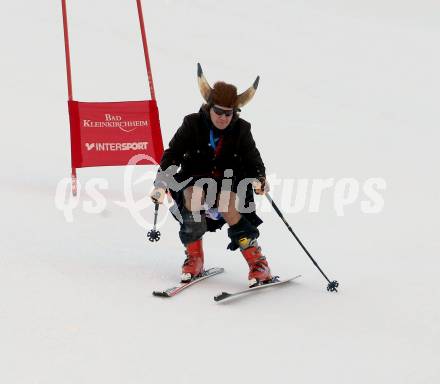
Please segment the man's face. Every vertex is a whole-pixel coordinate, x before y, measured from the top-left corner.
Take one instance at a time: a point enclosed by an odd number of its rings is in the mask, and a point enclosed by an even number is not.
[[[214,105],[214,106],[210,108],[210,116],[211,120],[215,127],[222,130],[223,129],[227,128],[231,121],[233,116],[233,108],[229,108],[220,106],[218,105]]]

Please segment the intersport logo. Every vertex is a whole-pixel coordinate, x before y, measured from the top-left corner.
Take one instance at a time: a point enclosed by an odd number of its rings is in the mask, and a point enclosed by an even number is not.
[[[128,143],[85,143],[85,148],[86,146],[87,151],[120,151],[141,150],[146,150],[148,142],[136,142]]]

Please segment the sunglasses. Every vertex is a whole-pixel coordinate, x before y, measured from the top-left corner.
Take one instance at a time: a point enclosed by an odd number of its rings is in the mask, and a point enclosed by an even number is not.
[[[214,106],[212,106],[213,111],[219,116],[225,115],[225,116],[229,117],[233,115],[234,111],[233,109],[231,110],[225,110],[221,108]]]

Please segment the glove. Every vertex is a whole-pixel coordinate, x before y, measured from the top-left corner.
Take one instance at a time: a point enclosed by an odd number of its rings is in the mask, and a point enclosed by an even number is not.
[[[150,194],[150,197],[154,203],[161,204],[163,203],[165,197],[166,191],[165,189],[160,187],[155,187]]]
[[[265,177],[259,177],[252,182],[252,186],[254,190],[257,195],[264,195],[265,193],[270,191],[270,187],[268,182]]]

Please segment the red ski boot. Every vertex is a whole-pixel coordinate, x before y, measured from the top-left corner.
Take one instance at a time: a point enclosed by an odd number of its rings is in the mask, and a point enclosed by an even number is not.
[[[268,263],[265,256],[262,255],[261,251],[261,247],[258,246],[256,239],[242,238],[239,242],[241,251],[249,266],[249,273],[248,277],[249,281],[249,287],[251,287],[266,283],[273,279],[272,277]]]
[[[203,271],[204,259],[204,255],[202,245],[202,239],[200,239],[186,245],[186,249],[185,253],[187,257],[182,267],[181,282],[189,282],[195,277],[199,276]]]

